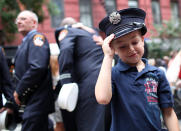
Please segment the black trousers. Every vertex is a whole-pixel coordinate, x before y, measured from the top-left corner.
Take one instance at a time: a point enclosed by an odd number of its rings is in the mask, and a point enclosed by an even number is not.
[[[111,118],[110,111],[110,107],[108,104],[107,106],[98,104],[94,96],[86,100],[78,101],[76,108],[73,112],[69,112],[65,110],[62,110],[62,112],[63,120],[66,131],[109,131],[110,129]]]
[[[53,123],[48,119],[48,115],[40,115],[26,119],[23,120],[22,127],[21,131],[53,131]]]

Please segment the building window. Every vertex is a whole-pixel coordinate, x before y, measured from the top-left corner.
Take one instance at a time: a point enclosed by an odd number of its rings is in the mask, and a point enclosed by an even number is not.
[[[55,5],[56,3],[57,8],[56,9],[58,10],[59,14],[55,15],[51,15],[50,13],[51,17],[51,26],[55,28],[59,27],[61,22],[64,17],[64,13],[63,0],[52,0],[52,3],[53,1]]]
[[[92,27],[93,23],[92,25],[92,12],[91,7],[92,9],[91,5],[92,5],[90,0],[79,0],[80,10],[80,22],[81,22],[85,25],[91,27]]]
[[[152,0],[152,11],[154,24],[161,24],[161,16],[160,9],[160,5],[158,0]]]
[[[129,0],[128,2],[128,6],[131,8],[137,8],[138,6],[138,1],[136,0]]]
[[[107,14],[109,14],[113,12],[114,11],[116,11],[116,4],[115,0],[107,0],[103,1],[105,2],[105,9]]]
[[[171,14],[172,20],[177,21],[178,23],[179,19],[179,13],[178,2],[176,1],[172,1],[171,4]]]

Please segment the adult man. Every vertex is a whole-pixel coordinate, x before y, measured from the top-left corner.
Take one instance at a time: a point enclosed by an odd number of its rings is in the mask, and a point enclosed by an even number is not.
[[[15,60],[15,74],[17,81],[16,91],[14,93],[14,98],[17,104],[21,106],[22,105],[26,105],[24,111],[22,118],[23,118],[22,131],[36,131],[40,130],[47,131],[48,129],[48,114],[54,111],[54,104],[52,84],[51,73],[49,67],[49,59],[50,55],[49,44],[45,36],[38,32],[36,30],[38,26],[38,19],[36,14],[30,11],[26,10],[19,13],[17,17],[16,22],[18,30],[24,37],[21,44],[18,49],[16,53]]]
[[[69,112],[65,110],[62,110],[63,119],[66,131],[105,131],[105,113],[106,109],[104,105],[99,105],[96,101],[94,93],[94,89],[96,80],[100,69],[103,57],[103,53],[100,46],[97,45],[95,41],[93,41],[93,34],[83,27],[79,25],[79,28],[77,28],[77,25],[68,25],[67,26],[65,22],[65,26],[57,29],[55,33],[56,39],[59,44],[60,48],[59,63],[60,79],[61,85],[72,83],[77,83],[79,88],[78,102],[74,111],[73,112]],[[68,20],[72,21],[72,24],[76,24],[73,20],[69,18]]]

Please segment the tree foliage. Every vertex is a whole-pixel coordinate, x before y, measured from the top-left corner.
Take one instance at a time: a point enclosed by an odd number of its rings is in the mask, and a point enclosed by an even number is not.
[[[155,25],[155,29],[156,29],[158,33],[158,38],[159,36],[162,40],[172,38],[176,38],[181,37],[181,22],[179,19],[178,21],[174,20],[171,20],[167,21],[162,21],[164,22],[160,25]]]
[[[2,28],[3,26],[2,34],[4,34],[5,39],[3,40],[10,42],[8,41],[12,41],[14,39],[14,35],[16,32],[16,25],[14,23],[16,16],[19,11],[18,4],[17,5],[16,0],[1,0],[0,3],[0,13]]]
[[[152,42],[149,45],[149,57],[156,58],[161,58],[165,55],[169,55],[170,51],[176,50],[180,48],[181,38],[181,23],[180,19],[179,21],[174,20],[170,20],[168,21],[162,21],[164,22],[160,25],[155,25],[156,33],[157,35],[152,38]]]
[[[0,0],[0,17],[1,23],[3,28],[1,32],[2,35],[0,37],[4,36],[3,37],[4,42],[9,42],[13,41],[15,37],[15,32],[16,34],[17,30],[15,23],[14,23],[17,16],[20,11],[25,9],[30,10],[31,10],[37,14],[39,19],[40,24],[45,18],[44,12],[42,8],[43,4],[46,4],[48,7],[49,12],[54,15],[56,15],[57,12],[53,11],[57,8],[55,4],[51,2],[51,0],[48,1],[50,2],[45,2],[48,0]],[[0,40],[3,40],[2,39],[1,37]],[[53,7],[54,9],[54,10],[52,9]],[[1,44],[2,42],[0,41],[0,42]]]

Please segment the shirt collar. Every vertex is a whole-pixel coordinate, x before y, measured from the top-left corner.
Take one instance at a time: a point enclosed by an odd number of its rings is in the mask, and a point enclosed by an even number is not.
[[[30,35],[37,30],[34,29],[30,31],[29,31],[25,37],[24,37],[22,41],[24,42],[24,40],[25,42],[28,37]]]
[[[123,60],[119,59],[117,66],[116,66],[118,70],[122,71],[126,71],[132,68],[136,68],[134,67],[130,66],[127,64],[121,61]],[[157,68],[148,64],[148,60],[144,58],[142,58],[142,60],[145,64],[145,68],[144,69],[143,68],[144,72],[153,71],[157,69]]]

